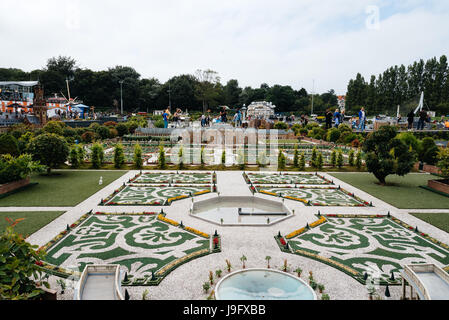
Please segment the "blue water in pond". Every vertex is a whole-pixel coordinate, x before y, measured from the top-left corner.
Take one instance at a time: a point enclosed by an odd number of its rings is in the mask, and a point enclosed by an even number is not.
[[[220,300],[314,300],[315,297],[311,288],[297,279],[281,273],[258,270],[248,270],[250,271],[235,274],[226,279],[221,282],[220,286],[217,290]]]

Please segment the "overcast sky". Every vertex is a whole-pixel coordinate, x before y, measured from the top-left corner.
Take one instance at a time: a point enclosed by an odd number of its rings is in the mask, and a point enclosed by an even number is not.
[[[304,87],[311,92],[315,79],[315,92],[324,92],[332,88],[339,94],[344,94],[349,80],[359,72],[367,79],[393,65],[408,64],[420,58],[427,59],[449,53],[449,0],[385,0],[381,1],[373,0],[225,0],[184,0],[145,1],[131,0],[23,0],[0,1],[0,67],[16,67],[28,71],[44,67],[48,58],[65,54],[76,59],[80,67],[101,70],[118,65],[132,66],[144,77],[155,77],[164,82],[173,76],[185,73],[193,74],[197,69],[211,69],[218,72],[224,85],[229,79],[238,79],[241,86],[259,87],[261,83],[291,85],[295,90]]]

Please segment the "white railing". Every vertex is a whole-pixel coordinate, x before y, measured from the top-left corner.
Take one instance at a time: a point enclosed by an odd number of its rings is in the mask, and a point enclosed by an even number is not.
[[[74,300],[82,300],[83,292],[85,284],[89,275],[96,274],[114,274],[114,296],[116,300],[125,300],[121,292],[121,276],[120,265],[89,265],[85,267],[85,268],[81,276],[75,289]]]
[[[415,265],[406,265],[404,269],[406,274],[415,284],[422,293],[426,300],[431,300],[431,297],[426,286],[422,282],[417,274],[418,273],[434,273],[442,279],[447,283],[449,283],[449,274],[442,269],[433,264],[419,264]]]

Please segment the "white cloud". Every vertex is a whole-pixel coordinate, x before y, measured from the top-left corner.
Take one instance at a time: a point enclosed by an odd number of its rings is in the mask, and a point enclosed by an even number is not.
[[[44,66],[48,58],[59,55],[71,55],[84,67],[99,71],[117,65],[130,65],[145,77],[155,77],[165,81],[172,76],[184,73],[192,73],[197,69],[210,68],[219,72],[223,82],[235,77],[244,86],[258,86],[264,82],[271,84],[289,84],[297,89],[303,86],[312,90],[312,79],[316,79],[316,92],[322,92],[333,88],[339,93],[345,92],[348,81],[359,71],[367,78],[372,74],[376,74],[395,64],[408,64],[419,58],[426,59],[449,52],[449,6],[439,1],[433,1],[329,0],[317,2],[311,0],[257,1],[253,0],[241,1],[231,0],[219,2],[202,0],[190,1],[123,1],[51,0],[43,1],[19,0],[0,3],[0,37],[3,47],[0,53],[0,67],[18,67],[28,71]],[[365,29],[366,7],[373,4],[380,7],[380,30],[376,31]]]

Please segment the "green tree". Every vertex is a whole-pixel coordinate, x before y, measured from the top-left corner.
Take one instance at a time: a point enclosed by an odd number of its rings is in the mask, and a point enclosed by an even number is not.
[[[284,170],[286,167],[286,158],[284,153],[282,149],[279,150],[278,162],[278,166],[279,170]]]
[[[140,169],[143,167],[142,150],[141,146],[137,143],[134,147],[134,154],[133,159],[134,161],[134,165],[136,169]]]
[[[311,160],[310,162],[312,167],[315,168],[317,157],[317,148],[315,147],[313,147],[312,151]]]
[[[298,168],[300,171],[304,171],[306,167],[305,153],[303,152],[302,151],[300,158],[299,164],[299,168]]]
[[[295,145],[294,155],[293,164],[294,168],[298,168],[299,166],[299,154],[298,147],[299,146]]]
[[[160,146],[159,149],[159,168],[162,169],[166,169],[166,162],[165,151],[163,146]]]
[[[317,158],[316,162],[315,167],[320,170],[323,168],[323,156],[321,152],[319,152]]]
[[[349,166],[353,167],[354,166],[355,154],[354,150],[351,149],[348,156],[348,162]]]
[[[178,153],[179,161],[179,170],[180,170],[184,169],[184,156],[183,147],[181,146]]]
[[[80,164],[79,160],[80,160],[78,152],[78,148],[77,146],[73,146],[70,150],[69,155],[69,161],[71,165],[72,168],[79,168]]]
[[[439,149],[435,143],[434,139],[430,137],[426,137],[422,139],[423,140],[419,143],[418,150],[418,157],[419,161],[426,163],[430,165],[434,165],[437,161],[437,160]]]
[[[286,130],[288,129],[288,125],[284,122],[280,121],[278,122],[276,122],[274,126],[274,129],[279,130]]]
[[[28,148],[28,152],[33,156],[33,160],[38,161],[42,164],[47,166],[47,174],[51,174],[51,169],[56,168],[65,163],[69,154],[69,150],[68,146],[66,142],[62,137],[55,134],[42,134],[32,139],[30,143]]]
[[[103,165],[104,157],[104,150],[102,146],[100,144],[96,143],[92,146],[91,151],[91,157],[92,167],[95,169],[99,169]]]
[[[20,180],[28,178],[33,172],[41,172],[44,170],[44,166],[40,165],[39,163],[32,160],[32,156],[28,154],[24,154],[17,157],[13,157],[9,154],[4,155],[0,155],[0,184],[3,184]]]
[[[22,219],[12,221],[7,218],[7,220],[10,224],[0,237],[0,300],[31,300],[39,298],[43,291],[37,287],[36,281],[42,278],[42,272],[38,265],[41,264],[45,257],[44,251],[36,250],[38,246],[34,246],[26,242],[22,236],[14,232],[14,228]],[[49,288],[48,282],[42,282],[43,285]]]
[[[356,155],[356,160],[355,164],[357,169],[360,170],[362,167],[362,153],[359,151]]]
[[[438,155],[438,161],[437,165],[440,169],[442,173],[443,176],[448,177],[449,175],[449,149],[447,148],[443,149],[441,149]]]
[[[65,125],[63,122],[57,121],[50,121],[44,126],[43,130],[47,133],[53,133],[62,136],[64,135],[64,131],[63,129]]]
[[[396,137],[397,133],[396,128],[391,126],[383,126],[377,131],[369,134],[363,146],[363,150],[366,154],[366,165],[369,172],[373,173],[382,185],[386,185],[386,177],[391,174],[403,176],[410,172],[415,162],[416,156],[415,152],[411,151],[405,143]]]
[[[331,158],[330,162],[333,168],[334,166],[335,168],[337,161],[337,153],[335,149],[334,149],[331,154]]]
[[[116,129],[118,133],[119,136],[122,137],[127,134],[129,133],[128,128],[125,124],[121,123],[119,123],[116,127]]]
[[[344,163],[344,161],[343,154],[341,150],[339,150],[337,157],[337,166],[340,170],[341,169]]]
[[[125,162],[124,149],[122,144],[117,144],[114,149],[114,167],[118,169],[122,168],[124,166]]]
[[[19,144],[17,139],[11,135],[9,134],[3,134],[1,135],[0,136],[0,154],[10,154],[13,156],[17,156],[19,153]]]

